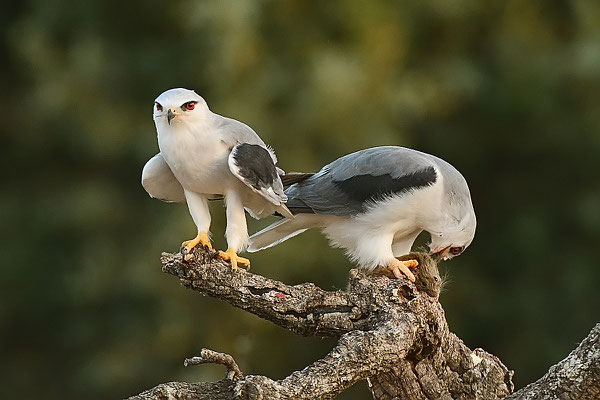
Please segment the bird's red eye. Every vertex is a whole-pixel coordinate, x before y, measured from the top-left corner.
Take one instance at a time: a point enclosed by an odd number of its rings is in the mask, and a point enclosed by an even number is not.
[[[157,102],[156,101],[155,106],[157,111],[162,111],[162,107],[163,109],[162,105]]]
[[[181,107],[185,110],[193,110],[195,107],[196,102],[194,101],[189,101],[191,102],[183,103],[185,104]]]
[[[450,253],[453,255],[457,255],[460,254],[463,248],[461,247],[451,247],[450,249]]]

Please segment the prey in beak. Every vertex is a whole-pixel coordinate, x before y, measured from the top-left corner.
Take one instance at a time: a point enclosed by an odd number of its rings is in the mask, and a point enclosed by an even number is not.
[[[167,121],[170,126],[170,121],[178,115],[170,108],[167,112]]]
[[[447,255],[449,250],[451,246],[447,246],[443,248],[435,251],[431,251],[430,256],[437,262],[447,259]]]

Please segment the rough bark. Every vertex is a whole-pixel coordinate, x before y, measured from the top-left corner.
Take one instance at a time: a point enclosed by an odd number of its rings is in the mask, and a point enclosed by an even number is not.
[[[325,357],[279,381],[263,376],[243,375],[231,356],[206,350],[197,358],[186,360],[186,364],[214,362],[227,366],[226,379],[211,383],[165,383],[131,398],[132,399],[331,399],[358,381],[366,379],[375,399],[492,399],[506,396],[513,392],[512,374],[499,359],[481,349],[471,350],[448,329],[443,310],[437,299],[439,292],[439,277],[435,262],[425,254],[414,253],[409,256],[419,260],[416,282],[392,279],[385,276],[369,276],[351,269],[347,291],[327,292],[310,283],[292,286],[239,269],[233,271],[229,264],[214,258],[214,253],[196,250],[193,257],[187,261],[181,254],[162,254],[163,271],[179,278],[182,285],[203,294],[218,298],[300,335],[339,337],[337,345]]]
[[[550,368],[548,372],[537,381],[528,385],[506,399],[521,399],[525,400],[536,399],[600,399],[600,324],[596,324],[588,336],[563,360]]]

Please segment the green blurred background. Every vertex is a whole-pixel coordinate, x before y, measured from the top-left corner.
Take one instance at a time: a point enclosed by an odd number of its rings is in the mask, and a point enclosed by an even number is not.
[[[142,166],[158,149],[151,115],[152,100],[165,89],[181,86],[197,90],[215,112],[247,122],[275,149],[285,170],[314,171],[343,154],[375,145],[403,145],[438,155],[455,165],[468,178],[478,219],[478,230],[472,246],[462,256],[443,265],[451,281],[441,298],[451,329],[472,348],[481,347],[500,357],[514,371],[517,388],[535,380],[576,346],[598,320],[600,301],[598,261],[600,226],[600,1],[343,1],[63,1],[3,2],[1,14],[1,159],[0,221],[2,358],[1,387],[16,398],[79,399],[123,398],[168,380],[218,380],[224,375],[222,366],[182,367],[182,361],[205,347],[233,354],[244,372],[282,378],[325,355],[335,341],[298,337],[231,306],[181,288],[176,279],[160,272],[160,251],[174,251],[196,231],[184,205],[169,205],[149,198],[139,183]],[[290,283],[313,281],[325,289],[344,288],[350,265],[340,250],[330,249],[319,232],[308,232],[275,248],[251,256],[254,272]],[[225,247],[223,204],[212,204],[214,242],[217,248]],[[364,382],[342,395],[342,399],[370,398]],[[269,222],[249,221],[251,233]]]

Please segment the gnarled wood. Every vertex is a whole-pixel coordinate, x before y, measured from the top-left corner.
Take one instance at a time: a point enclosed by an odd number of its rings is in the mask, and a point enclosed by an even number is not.
[[[331,399],[356,382],[366,379],[375,399],[491,399],[505,397],[513,392],[512,374],[498,358],[481,349],[471,350],[448,329],[443,310],[437,299],[440,290],[436,263],[426,254],[413,253],[409,255],[419,261],[416,283],[379,276],[368,276],[356,270],[351,270],[347,291],[327,292],[310,283],[292,286],[242,270],[232,270],[230,265],[214,257],[214,253],[196,250],[191,260],[185,260],[181,254],[162,254],[163,271],[179,278],[182,285],[199,293],[221,299],[300,335],[339,337],[338,343],[325,357],[279,381],[275,381],[263,376],[248,375],[244,376],[230,356],[204,349],[198,363],[215,362],[227,365],[228,371],[225,379],[212,383],[165,383],[131,398],[134,399]],[[587,364],[585,379],[598,388],[597,362]],[[581,361],[592,353],[597,355],[598,337],[597,333],[589,342],[588,352],[578,352]],[[598,393],[588,390],[580,393]]]
[[[508,399],[538,400],[571,399],[600,399],[600,323],[595,326],[587,337],[563,360],[550,368],[546,374],[536,382],[530,384],[507,398]]]

